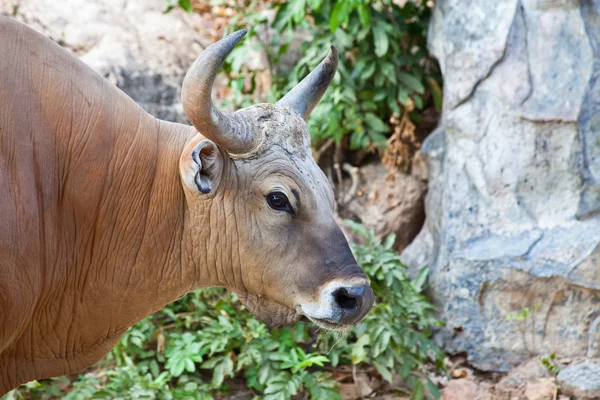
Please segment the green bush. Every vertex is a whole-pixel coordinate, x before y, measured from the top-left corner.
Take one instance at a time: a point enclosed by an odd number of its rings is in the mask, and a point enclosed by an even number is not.
[[[292,326],[270,330],[246,311],[235,296],[220,289],[200,290],[189,294],[131,328],[104,361],[71,382],[65,377],[31,383],[7,395],[7,399],[47,399],[55,396],[68,399],[111,398],[151,399],[206,399],[225,395],[231,391],[233,383],[242,380],[247,387],[265,399],[288,399],[301,394],[312,399],[341,399],[331,372],[338,365],[355,365],[364,370],[374,369],[386,380],[391,381],[394,374],[399,375],[414,399],[439,398],[438,388],[427,377],[427,369],[442,370],[444,354],[429,340],[430,330],[441,324],[434,317],[432,304],[421,294],[428,270],[424,268],[415,280],[409,279],[397,253],[392,250],[393,235],[382,242],[374,239],[374,232],[366,232],[360,224],[349,223],[353,230],[365,239],[365,245],[353,245],[354,253],[370,280],[377,298],[376,305],[363,322],[344,334],[318,332],[314,325],[299,321]]]
[[[296,0],[272,3],[276,13],[271,25],[276,34],[264,35],[268,22],[264,13],[260,11],[259,2],[255,0],[237,10],[238,16],[231,21],[232,29],[249,28],[248,39],[261,36],[261,40],[247,40],[232,53],[225,70],[232,76],[233,102],[237,106],[249,105],[255,85],[248,87],[239,73],[253,51],[263,51],[269,59],[273,81],[269,100],[274,102],[295,85],[322,60],[331,43],[335,44],[340,52],[339,72],[324,98],[314,111],[308,123],[315,144],[330,137],[340,144],[348,136],[350,149],[369,149],[385,147],[387,137],[393,132],[392,115],[400,116],[406,111],[413,122],[418,122],[421,109],[433,105],[441,109],[441,78],[437,64],[430,58],[426,46],[426,36],[431,7],[418,0],[401,2],[389,0]],[[292,71],[279,71],[275,69],[281,56],[288,51],[293,34],[300,30],[309,32],[310,39],[301,46],[302,57]],[[257,71],[246,71],[244,75],[253,74]]]

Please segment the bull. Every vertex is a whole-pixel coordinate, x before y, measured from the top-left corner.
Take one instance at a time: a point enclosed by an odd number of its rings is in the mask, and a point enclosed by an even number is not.
[[[26,26],[8,18],[0,19],[0,395],[30,380],[75,373],[102,359],[130,326],[192,290],[204,287],[223,287],[237,294],[246,308],[258,318],[273,326],[289,323],[304,316],[325,329],[345,329],[359,322],[373,305],[374,296],[367,279],[356,262],[334,217],[334,196],[327,179],[312,159],[309,133],[305,122],[336,74],[338,55],[334,47],[322,63],[276,104],[260,104],[234,112],[221,111],[211,101],[211,88],[225,58],[245,35],[245,31],[236,32],[209,46],[191,66],[182,85],[182,104],[192,126],[158,120],[66,50]]]

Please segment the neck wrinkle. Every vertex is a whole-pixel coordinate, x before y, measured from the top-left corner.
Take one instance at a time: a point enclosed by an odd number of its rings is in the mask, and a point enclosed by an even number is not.
[[[195,270],[195,277],[192,289],[210,287],[225,287],[231,289],[238,287],[240,278],[235,272],[239,270],[238,231],[234,198],[238,195],[238,178],[235,172],[235,167],[234,163],[225,152],[221,152],[224,162],[220,186],[215,188],[216,192],[210,197],[199,196],[193,199],[187,210],[188,214],[185,220],[184,237],[182,247],[189,270]]]
[[[146,225],[161,226],[161,231],[146,230],[143,241],[147,243],[144,247],[146,254],[142,259],[150,258],[154,260],[163,260],[157,264],[144,266],[144,278],[151,276],[151,286],[155,286],[158,297],[153,300],[157,302],[155,308],[160,309],[167,303],[175,300],[191,290],[194,275],[190,268],[183,245],[185,222],[188,218],[187,206],[179,173],[179,160],[185,146],[196,133],[195,129],[186,125],[156,119],[158,145],[156,170],[149,207],[149,216],[157,221]],[[168,225],[164,222],[168,219]]]

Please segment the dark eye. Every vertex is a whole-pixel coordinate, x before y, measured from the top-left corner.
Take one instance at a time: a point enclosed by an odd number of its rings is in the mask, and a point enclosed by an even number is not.
[[[267,195],[267,201],[270,207],[274,209],[279,211],[292,212],[292,209],[286,196],[286,195],[280,192],[273,192]]]

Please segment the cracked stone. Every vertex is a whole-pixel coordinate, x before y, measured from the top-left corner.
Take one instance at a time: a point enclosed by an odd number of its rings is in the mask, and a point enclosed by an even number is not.
[[[595,399],[600,398],[600,365],[592,362],[586,362],[567,366],[558,374],[557,378],[563,393],[574,397],[581,400]]]
[[[431,176],[425,203],[426,220],[423,229],[400,256],[413,272],[424,265],[430,266],[430,292],[446,325],[436,335],[435,340],[451,353],[466,353],[471,364],[482,370],[507,371],[532,355],[555,353],[563,358],[599,353],[592,343],[599,336],[600,271],[597,267],[600,237],[600,196],[595,196],[600,181],[600,78],[600,2],[576,2],[564,0],[472,1],[440,0],[435,3],[428,46],[440,61],[445,80],[444,91],[445,101],[441,125],[421,146]],[[525,308],[530,309],[530,315],[520,323],[506,317]]]

